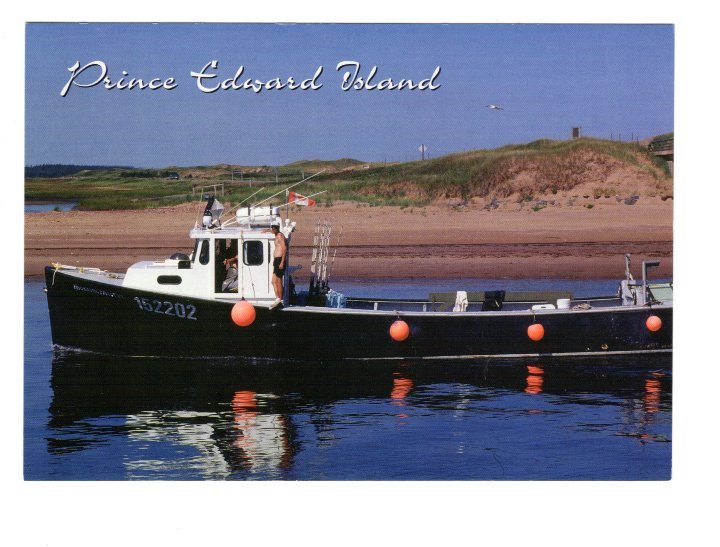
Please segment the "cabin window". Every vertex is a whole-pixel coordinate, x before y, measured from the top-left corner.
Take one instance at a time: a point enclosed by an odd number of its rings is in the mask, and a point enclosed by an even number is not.
[[[195,241],[193,250],[190,258],[193,262],[197,260],[198,256],[198,251],[200,243],[200,242],[201,241],[196,239]]]
[[[263,246],[262,241],[246,241],[243,245],[243,260],[245,265],[253,266],[263,264],[264,260],[263,251]]]
[[[182,279],[180,276],[170,275],[162,275],[157,278],[158,284],[165,285],[178,285],[182,283]]]
[[[205,265],[209,263],[210,254],[209,249],[210,249],[209,244],[209,240],[202,240],[200,249],[199,260],[200,264]]]

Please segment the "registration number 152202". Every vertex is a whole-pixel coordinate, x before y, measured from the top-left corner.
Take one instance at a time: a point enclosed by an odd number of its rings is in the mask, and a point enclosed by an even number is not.
[[[145,311],[191,320],[197,320],[196,313],[196,307],[191,304],[178,303],[167,301],[150,300],[146,298],[136,297],[134,299],[139,308]]]

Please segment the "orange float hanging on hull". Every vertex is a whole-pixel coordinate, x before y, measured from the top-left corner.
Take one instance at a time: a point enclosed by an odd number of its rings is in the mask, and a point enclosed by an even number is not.
[[[244,327],[251,325],[254,321],[256,317],[256,311],[253,305],[245,300],[239,300],[233,307],[231,311],[231,317],[234,323],[239,326]]]
[[[391,326],[389,331],[392,339],[399,342],[405,340],[409,337],[410,333],[409,325],[405,321],[397,319]]]
[[[539,341],[543,338],[545,333],[543,325],[539,323],[534,323],[528,327],[527,332],[528,337],[535,342]]]
[[[647,318],[646,322],[646,326],[649,331],[655,332],[659,331],[662,327],[662,320],[657,315],[652,315]]]

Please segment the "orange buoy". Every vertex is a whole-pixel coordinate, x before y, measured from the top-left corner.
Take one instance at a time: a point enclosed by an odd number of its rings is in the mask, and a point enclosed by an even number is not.
[[[662,321],[657,315],[652,315],[647,318],[646,322],[646,326],[648,330],[652,332],[656,332],[660,330],[662,326]]]
[[[391,326],[389,331],[392,339],[399,342],[407,339],[410,334],[410,330],[409,326],[405,321],[398,319]]]
[[[245,300],[239,300],[233,307],[231,311],[231,317],[234,323],[239,326],[244,327],[251,325],[254,321],[256,317],[256,311],[253,305]]]
[[[544,331],[544,327],[539,323],[534,323],[528,327],[527,332],[528,337],[532,340],[536,342],[541,340],[544,336],[545,332]]]

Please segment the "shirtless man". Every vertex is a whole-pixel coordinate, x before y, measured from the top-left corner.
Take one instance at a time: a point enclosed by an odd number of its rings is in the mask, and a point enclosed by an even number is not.
[[[283,281],[286,264],[287,247],[285,235],[280,232],[279,225],[276,224],[271,226],[271,231],[275,236],[275,246],[273,256],[273,273],[272,282],[276,296],[276,300],[272,307],[279,305],[283,297]]]

